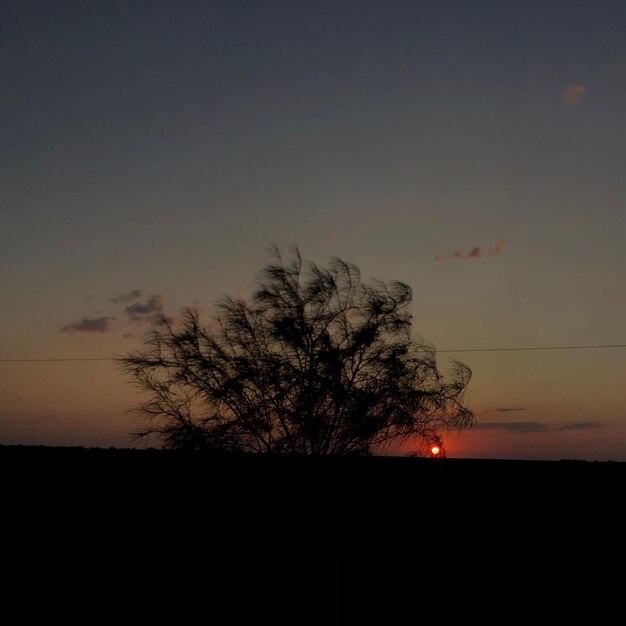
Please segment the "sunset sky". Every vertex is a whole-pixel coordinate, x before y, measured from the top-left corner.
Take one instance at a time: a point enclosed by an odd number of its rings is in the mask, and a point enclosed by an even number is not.
[[[402,280],[414,289],[414,330],[441,350],[626,344],[626,3],[622,1],[499,2],[411,1],[258,2],[9,0],[0,4],[0,360],[0,443],[129,447],[137,419],[126,412],[139,398],[112,361],[14,362],[9,359],[108,358],[136,349],[155,311],[175,315],[183,305],[200,306],[207,315],[221,293],[246,296],[273,240],[286,249],[297,244],[305,258],[324,264],[333,254],[357,264],[365,276]],[[442,369],[451,356],[465,361],[475,373],[466,399],[479,421],[472,431],[446,439],[448,456],[550,459],[626,460],[626,348],[576,350],[441,353]]]

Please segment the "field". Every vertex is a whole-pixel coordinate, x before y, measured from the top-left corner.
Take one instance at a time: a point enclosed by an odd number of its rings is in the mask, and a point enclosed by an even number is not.
[[[565,461],[555,462],[381,457],[361,458],[319,458],[258,455],[206,455],[154,450],[97,449],[7,446],[0,448],[0,465],[2,472],[2,529],[15,531],[116,532],[170,531],[408,533],[426,530],[449,532],[622,532],[626,519],[620,498],[626,483],[626,463]]]

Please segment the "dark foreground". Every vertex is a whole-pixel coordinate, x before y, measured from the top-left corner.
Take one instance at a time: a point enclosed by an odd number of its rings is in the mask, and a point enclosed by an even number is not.
[[[211,456],[154,450],[129,450],[0,446],[2,487],[1,528],[6,531],[122,531],[369,532],[411,532],[423,529],[490,532],[621,532],[626,526],[622,496],[626,482],[626,463],[555,462],[394,458],[309,458],[278,456]]]

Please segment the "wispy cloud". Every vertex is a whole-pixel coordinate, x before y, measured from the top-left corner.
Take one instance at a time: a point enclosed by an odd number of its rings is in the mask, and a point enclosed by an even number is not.
[[[577,422],[557,425],[556,430],[562,431],[583,430],[591,430],[603,428],[604,426],[601,422],[593,421],[587,422]]]
[[[434,257],[434,261],[442,261],[448,259],[463,259],[467,254],[463,251],[459,250],[452,253],[439,253]]]
[[[93,333],[104,333],[112,331],[111,322],[117,318],[104,315],[103,317],[91,318],[84,317],[80,321],[71,323],[62,327],[61,332],[70,333],[82,332]]]
[[[449,253],[439,253],[434,258],[435,261],[440,261],[448,259],[453,259],[460,260],[464,259],[475,260],[480,258],[485,255],[492,256],[500,256],[507,247],[509,245],[507,241],[500,240],[488,246],[474,246],[468,253],[464,250],[459,250]]]
[[[148,299],[144,302],[140,302],[130,305],[125,308],[125,311],[130,321],[137,323],[148,323],[154,320],[154,316],[162,311],[163,307],[162,297],[158,294],[155,294],[148,297]]]
[[[515,422],[487,422],[479,423],[474,427],[479,430],[499,430],[511,433],[535,433],[598,429],[603,428],[602,422],[593,422],[553,423],[549,423],[533,421],[517,421]]]
[[[485,413],[490,413],[494,412],[499,413],[507,413],[512,412],[523,411],[528,410],[524,407],[496,407],[498,408],[487,409],[482,412]]]
[[[516,422],[488,422],[478,423],[474,428],[481,430],[501,430],[514,433],[523,433],[544,432],[548,430],[548,427],[543,423],[532,421],[518,421]]]
[[[564,104],[569,107],[575,106],[579,104],[585,96],[587,91],[585,86],[581,84],[568,84],[565,89],[564,96]]]
[[[141,298],[143,294],[142,290],[138,289],[134,289],[125,293],[120,294],[117,296],[109,299],[115,304],[125,304]]]

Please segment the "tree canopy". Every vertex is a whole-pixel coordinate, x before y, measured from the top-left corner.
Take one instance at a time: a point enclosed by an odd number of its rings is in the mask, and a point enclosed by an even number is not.
[[[120,359],[123,369],[146,394],[138,409],[145,421],[137,436],[157,434],[168,447],[318,455],[341,454],[372,454],[391,444],[412,439],[417,444],[440,444],[442,431],[472,426],[473,413],[463,405],[463,395],[472,374],[468,366],[453,360],[447,379],[438,370],[435,349],[422,339],[411,339],[411,287],[399,281],[364,280],[356,266],[334,257],[326,268],[303,260],[297,248],[286,258],[273,246],[271,261],[260,271],[251,300],[226,296],[217,303],[215,315],[203,324],[197,310],[185,308],[177,322],[163,316],[146,337],[143,348]]]

